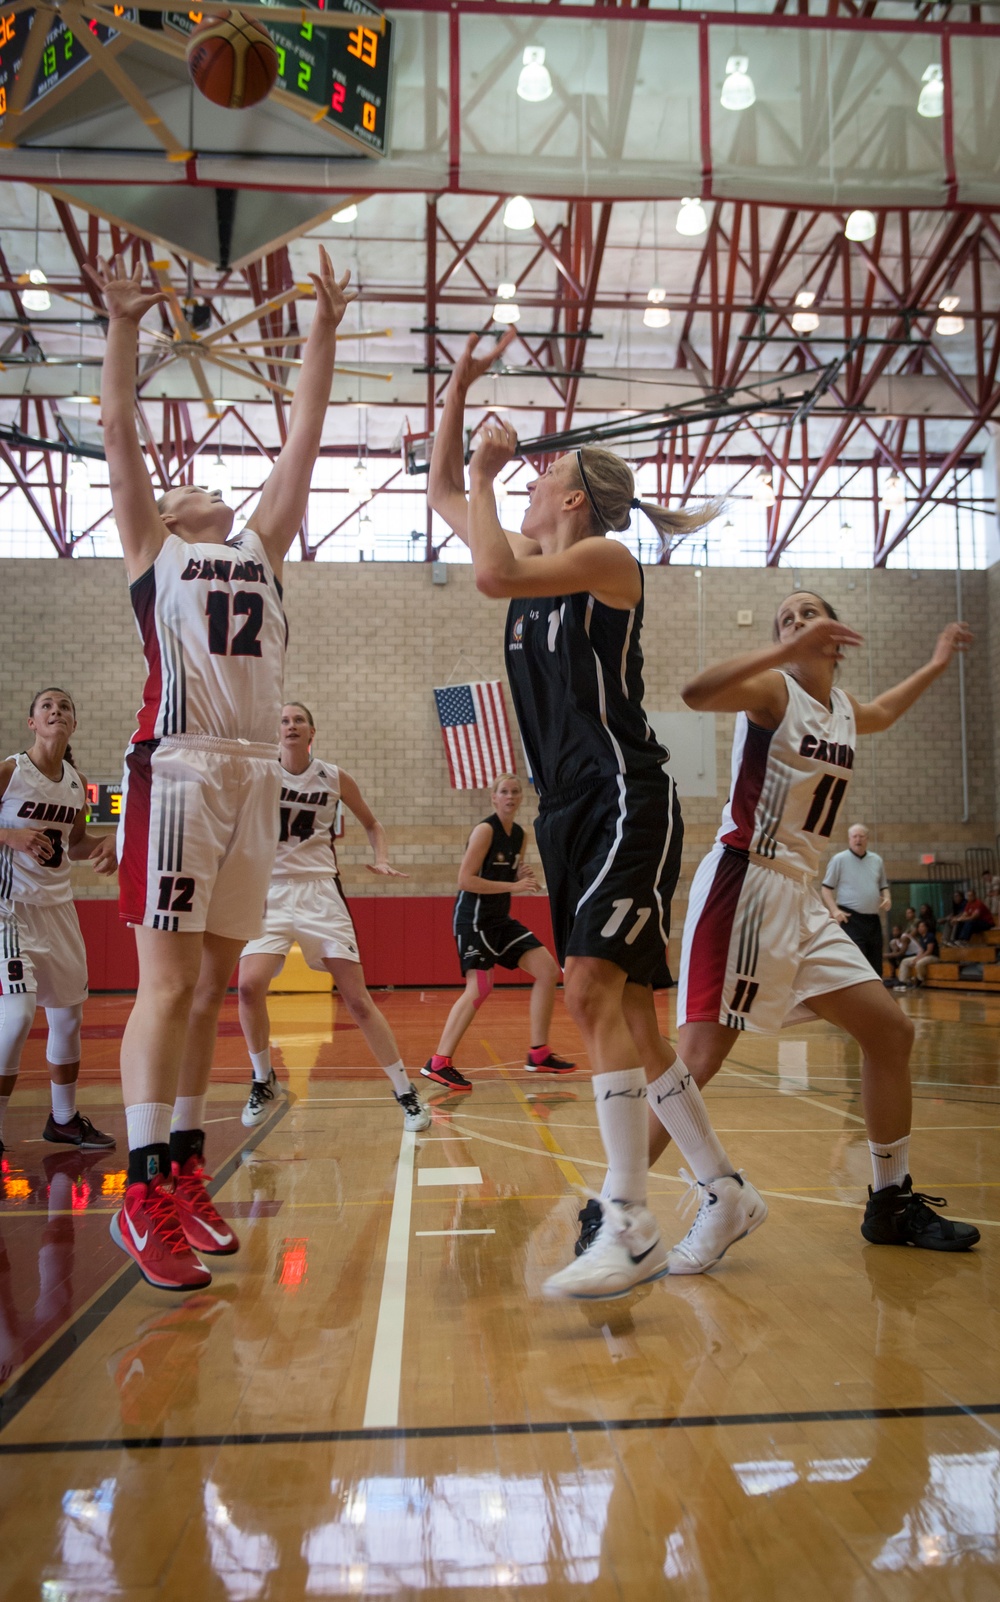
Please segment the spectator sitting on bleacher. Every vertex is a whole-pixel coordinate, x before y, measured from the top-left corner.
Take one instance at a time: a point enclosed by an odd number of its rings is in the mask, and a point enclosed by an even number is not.
[[[954,937],[956,926],[962,921],[968,894],[963,890],[957,889],[953,892],[952,905],[948,914],[939,921],[939,933],[944,940],[950,943]]]
[[[974,892],[970,892],[963,909],[961,919],[953,924],[952,944],[967,945],[974,935],[982,933],[994,927],[995,920],[988,907]]]
[[[929,967],[939,959],[938,943],[934,929],[929,929],[925,920],[918,921],[917,934],[911,939],[918,950],[918,954],[912,953],[904,957],[899,968],[899,982],[903,985],[921,985],[926,977]]]
[[[988,873],[983,875],[983,893],[982,897],[995,921],[1000,917],[1000,876]]]
[[[887,988],[895,988],[902,985],[902,966],[905,961],[922,956],[922,949],[919,943],[917,933],[918,921],[914,920],[913,924],[908,924],[901,930],[896,954],[889,959],[893,962],[893,979],[884,981]]]
[[[900,963],[907,952],[909,944],[909,935],[905,933],[900,925],[893,925],[886,958],[892,968],[891,976],[884,981],[887,987],[891,988],[895,985],[898,968]]]
[[[930,932],[936,933],[937,927],[937,920],[936,915],[929,904],[923,903],[920,907],[918,917],[925,922]]]

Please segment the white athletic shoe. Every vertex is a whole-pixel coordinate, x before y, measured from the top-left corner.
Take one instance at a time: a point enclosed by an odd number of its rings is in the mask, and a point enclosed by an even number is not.
[[[767,1219],[767,1205],[753,1186],[739,1173],[705,1182],[697,1182],[683,1169],[680,1175],[690,1183],[689,1197],[699,1196],[698,1212],[686,1236],[668,1254],[668,1270],[671,1275],[689,1275],[705,1272],[719,1262],[729,1247],[757,1229]]]
[[[543,1293],[549,1299],[603,1300],[623,1296],[637,1286],[665,1275],[669,1270],[666,1250],[662,1244],[655,1218],[646,1208],[638,1204],[620,1204],[603,1199],[601,1227],[587,1250],[544,1283]]]
[[[278,1082],[273,1068],[266,1081],[253,1080],[249,1096],[241,1115],[241,1121],[244,1127],[254,1127],[264,1121],[273,1109],[273,1103],[284,1099],[286,1094],[284,1087]]]
[[[409,1091],[402,1096],[396,1096],[397,1100],[404,1113],[404,1130],[411,1132],[420,1132],[425,1130],[431,1125],[432,1119],[430,1111],[420,1100],[416,1090],[411,1087]]]

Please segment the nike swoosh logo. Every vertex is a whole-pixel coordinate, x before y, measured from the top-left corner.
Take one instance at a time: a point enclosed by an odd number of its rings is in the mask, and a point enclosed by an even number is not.
[[[637,1265],[645,1260],[655,1248],[658,1242],[654,1241],[649,1248],[639,1254],[630,1253],[632,1262]]]
[[[215,1231],[214,1228],[203,1219],[198,1220],[203,1227],[217,1244],[224,1245],[230,1243],[233,1238],[231,1232],[220,1233]]]
[[[121,1382],[123,1386],[128,1384],[131,1379],[137,1375],[141,1378],[145,1378],[145,1371],[142,1362],[138,1359],[134,1357],[128,1371]]]
[[[133,1226],[132,1229],[133,1241],[139,1251],[145,1250],[149,1236],[148,1230],[144,1235],[140,1236]]]

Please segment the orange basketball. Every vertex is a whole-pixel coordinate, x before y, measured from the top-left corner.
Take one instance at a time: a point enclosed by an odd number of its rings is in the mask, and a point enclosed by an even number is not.
[[[190,76],[198,90],[216,105],[229,109],[241,109],[255,105],[266,97],[275,84],[278,71],[278,58],[274,44],[267,29],[234,9],[207,19],[194,30],[185,49]]]

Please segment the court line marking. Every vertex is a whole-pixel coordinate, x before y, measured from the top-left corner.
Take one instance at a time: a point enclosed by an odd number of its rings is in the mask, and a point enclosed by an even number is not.
[[[421,1167],[417,1171],[417,1183],[419,1187],[477,1187],[482,1185],[483,1181],[481,1170],[478,1166],[470,1166]]]
[[[807,1133],[830,1135],[829,1126],[800,1126],[760,1127],[738,1126],[725,1127],[712,1124],[716,1132],[736,1135],[751,1134],[799,1135]],[[979,1132],[1000,1129],[1000,1124],[978,1124],[944,1125],[935,1124],[930,1126],[913,1126],[911,1134],[945,1131],[961,1131]],[[522,1121],[489,1114],[474,1114],[463,1112],[461,1116],[468,1121],[520,1126]],[[595,1126],[582,1122],[565,1122],[560,1124],[561,1128],[576,1131],[593,1131]],[[456,1139],[462,1137],[435,1137]]]
[[[380,1302],[370,1368],[363,1426],[365,1430],[397,1427],[401,1381],[411,1209],[416,1142],[415,1133],[403,1129],[401,1139]]]
[[[488,1236],[495,1235],[496,1230],[492,1228],[456,1228],[454,1229],[432,1230],[418,1230],[414,1232],[415,1238],[426,1238],[448,1236],[464,1236],[471,1235]]]
[[[530,1101],[518,1085],[505,1071],[507,1066],[501,1062],[487,1040],[481,1038],[481,1044],[500,1069],[503,1079],[508,1083],[513,1094],[540,1139],[547,1152],[554,1160],[567,1181],[576,1191],[589,1193],[589,1188],[572,1158],[568,1157],[546,1123],[537,1116]]]
[[[0,1456],[45,1455],[73,1452],[117,1452],[123,1450],[166,1450],[278,1445],[299,1446],[379,1440],[439,1440],[614,1433],[742,1427],[772,1427],[787,1424],[841,1424],[847,1422],[885,1422],[940,1418],[984,1419],[1000,1415],[1000,1403],[953,1403],[845,1409],[821,1408],[780,1412],[685,1415],[637,1418],[521,1421],[507,1423],[311,1430],[148,1437],[101,1437],[92,1439],[0,1443]]]
[[[815,1107],[840,1118],[847,1119],[864,1127],[864,1118],[845,1109],[822,1102],[815,1098],[801,1093],[790,1081],[788,1094],[792,1095],[795,1101]],[[727,1062],[720,1071],[738,1079],[748,1081],[761,1089],[765,1088],[759,1080],[755,1081],[750,1077],[752,1073],[760,1074],[761,1070],[753,1069],[747,1073],[731,1067]]]

